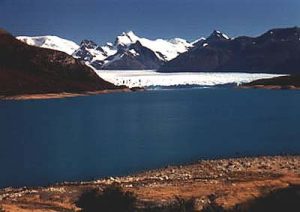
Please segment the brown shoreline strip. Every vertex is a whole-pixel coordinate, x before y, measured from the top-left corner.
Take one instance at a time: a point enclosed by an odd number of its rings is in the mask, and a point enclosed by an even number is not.
[[[32,100],[37,99],[35,100],[42,99],[48,99],[67,98],[73,97],[86,96],[95,95],[112,93],[123,92],[131,92],[132,90],[128,88],[122,88],[122,89],[102,90],[96,91],[92,91],[76,93],[70,93],[66,92],[58,93],[54,93],[34,94],[24,94],[20,95],[4,96],[0,96],[0,100]]]
[[[111,177],[92,181],[84,182],[63,183],[45,187],[27,188],[9,188],[0,190],[0,205],[7,211],[57,211],[78,210],[74,203],[82,192],[94,188],[102,189],[109,185],[116,183],[121,186],[124,190],[132,192],[136,195],[141,205],[163,205],[172,202],[177,197],[186,199],[195,198],[199,209],[203,208],[209,201],[209,199],[213,194],[216,203],[223,208],[228,209],[235,207],[235,206],[262,196],[277,189],[283,189],[287,188],[291,185],[300,185],[300,155],[293,156],[275,156],[253,157],[210,160],[201,160],[192,164],[187,165],[169,166],[165,168],[147,171],[128,176],[120,177]]]

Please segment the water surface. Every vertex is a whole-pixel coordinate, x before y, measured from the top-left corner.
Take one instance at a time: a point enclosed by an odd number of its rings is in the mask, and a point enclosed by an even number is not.
[[[86,97],[45,100],[13,101],[0,101],[0,187],[31,185],[43,185],[56,182],[80,180],[88,180],[110,175],[122,175],[146,169],[161,167],[169,164],[184,163],[203,158],[226,157],[241,155],[252,155],[288,153],[300,153],[300,129],[299,125],[300,115],[300,91],[290,91],[220,88],[208,89],[184,89],[110,94]]]

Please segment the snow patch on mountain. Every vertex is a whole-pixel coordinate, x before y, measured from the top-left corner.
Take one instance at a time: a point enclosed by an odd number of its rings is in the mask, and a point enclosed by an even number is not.
[[[222,37],[228,40],[230,39],[229,36],[228,36],[225,34],[217,30],[218,31],[216,31],[219,37]]]
[[[128,46],[137,42],[138,41],[145,47],[153,51],[161,61],[168,61],[173,59],[179,55],[179,54],[184,52],[186,51],[193,46],[193,45],[185,40],[180,38],[176,38],[168,40],[160,39],[152,40],[144,38],[142,38],[134,34],[134,32],[130,31],[126,33],[123,32],[119,37],[118,35],[115,44],[117,47],[118,45],[125,46],[129,47]]]
[[[104,46],[101,46],[104,51],[105,52],[107,56],[109,56],[113,55],[117,53],[117,49],[113,47],[115,46],[112,45],[112,43],[108,43]]]
[[[199,37],[201,38],[195,40],[192,42],[190,43],[194,46],[196,43],[201,42],[202,42],[206,40],[207,39],[203,37]]]
[[[29,45],[34,46],[56,50],[64,52],[70,55],[79,48],[79,44],[78,46],[75,42],[65,39],[61,38],[57,36],[36,36],[32,37],[28,36],[18,36],[17,39]]]
[[[117,36],[115,43],[115,46],[121,45],[125,46],[129,46],[129,45],[134,43],[138,41],[140,39],[139,37],[135,35],[133,31],[130,31],[126,33],[124,31],[121,35]]]

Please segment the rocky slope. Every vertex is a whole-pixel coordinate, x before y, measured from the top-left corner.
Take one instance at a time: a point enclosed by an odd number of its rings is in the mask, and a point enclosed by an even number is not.
[[[63,52],[44,48],[40,48],[28,45],[18,40],[4,30],[0,30],[0,96],[4,96],[26,94],[57,93],[64,92],[76,93],[90,91],[96,91],[108,89],[117,89],[118,87],[101,79],[93,70],[67,54]]]
[[[164,72],[192,71],[195,72],[250,72],[289,74],[300,73],[300,28],[296,27],[292,28],[273,29],[257,37],[249,37],[243,36],[235,38],[231,38],[215,30],[207,39],[203,39],[193,45],[196,46],[160,67],[159,71]]]

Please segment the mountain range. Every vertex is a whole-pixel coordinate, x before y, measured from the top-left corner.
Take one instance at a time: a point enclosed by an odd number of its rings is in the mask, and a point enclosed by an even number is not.
[[[82,61],[97,70],[138,70],[153,69],[162,72],[235,72],[296,74],[300,72],[300,28],[295,27],[291,28],[272,29],[261,35],[256,37],[240,36],[235,38],[231,38],[225,34],[219,31],[214,31],[206,38],[201,38],[193,42],[189,42],[181,38],[177,38],[168,40],[162,39],[151,40],[146,38],[139,37],[131,31],[121,34],[115,38],[114,42],[101,46],[90,40],[83,40],[79,46],[73,42],[54,36],[26,37],[26,36],[17,37],[18,39],[31,45],[63,51]]]
[[[165,72],[192,71],[193,72],[246,72],[253,73],[257,72],[264,73],[291,74],[300,74],[300,28],[294,27],[295,28],[274,29],[270,30],[263,34],[257,37],[252,37],[242,36],[234,38],[229,38],[223,35],[219,32],[215,31],[206,39],[196,43],[193,48],[161,66],[158,71]]]
[[[162,39],[151,40],[146,38],[139,37],[131,31],[124,33],[116,37],[113,43],[109,43],[101,46],[90,40],[83,40],[78,47],[74,42],[54,36],[40,36],[36,37],[20,36],[16,38],[30,45],[58,50],[65,52],[82,61],[97,70],[104,69],[108,70],[112,69],[123,70],[157,69],[167,62],[175,58],[180,54],[186,52],[194,45],[183,39],[177,38],[168,40]]]

